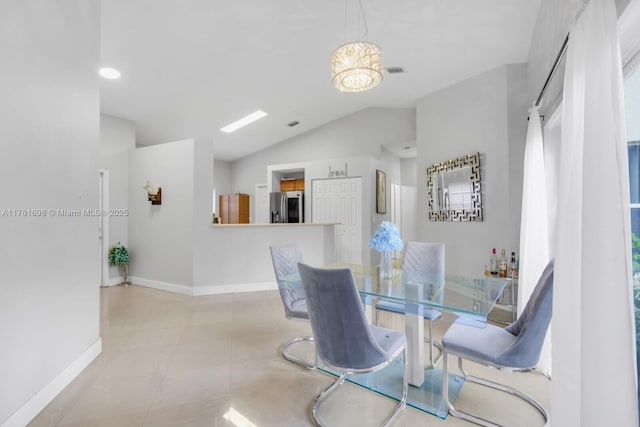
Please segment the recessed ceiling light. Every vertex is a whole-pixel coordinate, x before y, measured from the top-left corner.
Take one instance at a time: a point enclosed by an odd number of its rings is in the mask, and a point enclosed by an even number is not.
[[[243,127],[268,115],[266,113],[260,110],[258,110],[240,119],[221,128],[220,130],[227,133],[230,133]]]
[[[110,79],[116,79],[120,78],[121,74],[118,70],[113,68],[107,67],[102,67],[104,68],[100,68],[99,73],[103,78]]]

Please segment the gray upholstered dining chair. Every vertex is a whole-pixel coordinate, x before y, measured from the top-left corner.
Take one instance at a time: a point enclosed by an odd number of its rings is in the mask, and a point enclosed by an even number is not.
[[[536,368],[552,314],[553,280],[554,260],[551,260],[541,275],[521,315],[505,329],[488,324],[485,328],[481,328],[455,323],[449,328],[443,338],[443,382],[442,391],[443,399],[451,415],[485,426],[495,426],[499,425],[480,417],[455,409],[448,398],[448,355],[454,355],[458,357],[459,368],[466,380],[512,394],[530,404],[540,412],[547,422],[548,414],[544,407],[533,398],[518,390],[508,386],[484,379],[471,376],[464,370],[461,362],[465,359],[500,369],[506,369],[516,372],[526,372]]]
[[[406,281],[417,275],[423,275],[435,281],[442,281],[442,283],[433,283],[437,287],[444,283],[445,248],[443,243],[407,242],[403,255],[402,268],[402,280]],[[433,367],[438,364],[442,356],[442,347],[440,343],[433,338],[433,321],[438,319],[443,315],[440,311],[424,307],[423,318],[428,321],[429,333],[428,337],[425,337],[424,341],[429,343],[429,358],[430,366]],[[405,304],[388,301],[384,300],[380,300],[376,305],[375,320],[376,325],[379,324],[379,311],[384,311],[399,314],[405,314],[406,311]],[[434,346],[440,350],[440,354],[434,361]]]
[[[320,393],[314,402],[312,413],[315,423],[320,426],[324,425],[319,416],[319,409],[324,400],[334,392],[345,380],[347,374],[373,372],[385,368],[402,353],[404,366],[403,377],[403,396],[391,415],[386,418],[383,425],[390,425],[406,404],[408,389],[406,342],[406,337],[403,333],[371,325],[367,321],[353,274],[350,269],[321,269],[299,264],[299,270],[307,300],[307,305],[313,333],[316,340],[316,351],[318,364],[322,364],[340,373],[339,378],[327,388]]]
[[[309,319],[304,291],[301,285],[290,280],[294,277],[297,282],[299,278],[298,271],[298,263],[303,261],[302,254],[298,246],[294,244],[285,244],[287,245],[271,246],[270,248],[271,256],[279,291],[285,312],[285,316],[289,319],[294,319],[306,321]],[[313,370],[316,366],[315,362],[306,361],[288,352],[288,348],[293,344],[306,341],[315,341],[312,336],[294,337],[282,344],[280,351],[283,357],[288,360],[299,365]]]

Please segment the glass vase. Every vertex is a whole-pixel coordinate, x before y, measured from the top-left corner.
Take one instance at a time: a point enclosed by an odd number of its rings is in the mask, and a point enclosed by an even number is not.
[[[129,283],[128,278],[127,265],[125,264],[121,264],[120,266],[122,274],[123,280],[123,281],[124,282],[120,283],[126,287]]]
[[[390,251],[380,252],[380,262],[379,273],[381,279],[392,279],[393,275],[392,252]]]

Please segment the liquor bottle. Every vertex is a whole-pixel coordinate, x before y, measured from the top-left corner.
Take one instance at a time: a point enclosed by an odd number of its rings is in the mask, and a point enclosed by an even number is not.
[[[516,261],[515,252],[511,252],[511,258],[509,266],[509,277],[513,279],[517,278],[517,266]]]
[[[492,276],[497,276],[498,274],[498,264],[496,254],[496,250],[494,247],[492,250],[492,254],[490,260],[490,270],[489,270]]]
[[[502,249],[500,258],[498,262],[498,273],[499,277],[502,277],[506,278],[507,276],[507,262],[505,253],[505,249]]]

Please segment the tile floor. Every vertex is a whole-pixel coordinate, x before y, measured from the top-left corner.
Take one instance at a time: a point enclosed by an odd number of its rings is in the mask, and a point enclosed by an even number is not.
[[[315,396],[333,380],[327,375],[301,368],[282,359],[278,352],[279,345],[290,337],[310,334],[308,323],[286,320],[277,291],[192,297],[136,286],[122,287],[101,288],[101,334],[103,341],[103,353],[30,423],[30,427],[53,426],[152,426],[189,426],[270,427],[311,426],[310,409]],[[322,415],[329,426],[377,426],[394,406],[394,402],[363,389],[346,384],[322,408]],[[536,411],[517,399],[467,383],[458,398],[455,406],[496,420],[508,426],[542,426],[543,421]],[[469,372],[509,384],[531,394],[549,410],[551,382],[538,373],[514,374],[468,364]],[[472,424],[450,417],[444,421],[407,406],[394,426],[468,426]],[[402,329],[402,317],[381,313],[381,324]],[[436,336],[441,335],[450,322],[445,319],[434,324]]]

